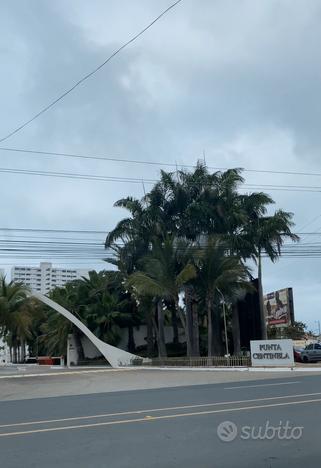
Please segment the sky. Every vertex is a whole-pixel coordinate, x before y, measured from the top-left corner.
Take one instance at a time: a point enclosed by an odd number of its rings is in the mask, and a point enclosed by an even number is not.
[[[0,145],[4,147],[104,156],[132,160],[192,165],[205,157],[208,166],[321,173],[321,67],[320,40],[321,0],[238,0],[184,0],[118,56],[49,111]],[[0,52],[1,60],[0,89],[0,138],[25,121],[102,62],[124,42],[144,27],[172,2],[165,0],[90,0],[3,0],[0,4]],[[80,180],[0,173],[1,228],[29,228],[109,231],[126,213],[112,206],[115,201],[128,195],[140,197],[144,194],[144,184],[127,182]],[[264,291],[268,292],[285,287],[293,287],[296,319],[304,321],[314,332],[321,317],[320,258],[285,258],[274,264],[264,260]],[[161,168],[170,169],[164,166],[81,159],[9,152],[0,150],[0,167],[147,179],[158,179]],[[275,206],[294,213],[295,231],[320,233],[313,236],[302,236],[302,242],[318,241],[321,236],[321,192],[270,191],[263,189],[274,197]],[[321,186],[321,177],[265,173],[245,172],[246,182],[258,186],[271,184]],[[10,269],[10,263],[31,263],[1,255],[0,268]],[[87,268],[101,268],[104,264],[91,262]],[[14,239],[12,235],[0,230],[1,238]],[[35,261],[52,259],[40,256]]]

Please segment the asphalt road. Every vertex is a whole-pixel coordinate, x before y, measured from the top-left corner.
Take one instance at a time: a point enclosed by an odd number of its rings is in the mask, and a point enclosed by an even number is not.
[[[14,368],[0,368],[0,401],[7,400],[32,399],[37,398],[76,395],[98,393],[117,392],[125,390],[137,390],[187,386],[205,384],[212,384],[254,380],[285,377],[295,378],[302,375],[301,371],[264,372],[258,371],[245,371],[201,369],[186,370],[168,369],[150,369],[146,370],[138,368],[122,369],[73,369],[44,368],[41,366],[37,368],[18,367]],[[320,369],[314,369],[313,374],[321,374]],[[303,374],[308,374],[304,370]]]
[[[321,419],[321,375],[310,376],[300,375],[290,378],[283,376],[278,379],[235,382],[207,385],[102,393],[0,402],[0,468],[35,467],[58,468],[113,468],[194,467],[206,468],[243,467],[249,468],[272,467],[311,467],[320,466],[321,446],[320,441]],[[231,422],[224,425],[220,433],[221,437],[234,440],[222,441],[218,436],[218,426],[225,421]]]

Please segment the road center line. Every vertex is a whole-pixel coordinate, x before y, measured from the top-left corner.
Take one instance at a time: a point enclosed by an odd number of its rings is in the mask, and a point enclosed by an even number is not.
[[[115,425],[143,422],[150,422],[158,420],[173,419],[183,417],[189,417],[213,414],[218,413],[242,411],[274,407],[305,404],[310,404],[316,402],[321,402],[321,398],[317,399],[311,400],[304,400],[293,402],[286,402],[263,405],[248,406],[237,408],[229,408],[199,412],[177,414],[148,417],[115,421],[112,421],[72,426],[65,426],[61,427],[40,429],[16,432],[2,433],[0,437],[6,437],[39,433],[54,432],[77,429],[82,429]]]
[[[237,386],[229,387],[225,387],[224,390],[229,390],[247,388],[252,388],[263,387],[274,386],[291,385],[301,383],[301,381],[294,381],[292,382],[273,383],[268,384],[264,384],[248,385]]]
[[[232,405],[245,403],[252,403],[257,402],[278,400],[287,399],[307,397],[317,396],[321,395],[321,391],[316,393],[312,393],[289,395],[251,399],[220,402],[201,404],[170,407],[160,408],[146,409],[112,413],[106,413],[94,415],[65,418],[46,420],[31,421],[15,423],[5,424],[0,425],[0,428],[4,428],[24,426],[37,425],[55,423],[73,421],[95,419],[120,416],[126,416],[138,414],[153,413],[157,412],[170,411],[184,410],[188,409],[210,407],[226,405]]]

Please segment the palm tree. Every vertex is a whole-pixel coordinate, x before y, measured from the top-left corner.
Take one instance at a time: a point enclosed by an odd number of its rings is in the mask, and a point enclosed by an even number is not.
[[[226,254],[238,256],[244,262],[250,258],[258,264],[259,288],[262,322],[262,337],[266,336],[265,323],[263,316],[262,297],[262,269],[261,262],[262,254],[267,254],[273,262],[281,255],[281,247],[284,239],[298,240],[291,231],[292,215],[280,210],[271,217],[266,217],[267,209],[274,201],[265,193],[257,193],[241,195],[237,190],[244,181],[240,169],[232,169],[223,172],[219,171],[211,174],[203,163],[199,163],[193,172],[182,170],[171,173],[162,170],[160,180],[140,201],[130,197],[117,201],[116,206],[126,208],[131,216],[121,221],[107,237],[105,247],[112,247],[118,254],[119,269],[126,272],[123,279],[141,270],[140,259],[147,256],[155,249],[155,239],[161,245],[168,237],[186,239],[195,243],[202,243],[209,236],[220,236],[223,241],[227,243]],[[198,340],[198,321],[195,305],[203,299],[197,294],[192,281],[184,283],[186,312],[181,319],[185,325],[188,347],[196,349],[194,345]],[[172,319],[174,318],[177,307],[173,307]],[[121,240],[124,244],[121,248],[116,241]],[[238,317],[234,307],[233,320]],[[172,300],[166,300],[168,306]],[[236,333],[237,327],[233,327]]]
[[[28,297],[29,291],[27,287],[20,283],[12,282],[6,283],[5,277],[0,277],[0,330],[4,338],[14,350],[14,361],[23,360],[25,356],[25,345],[26,341],[32,334],[31,330],[32,326],[32,322],[31,303]],[[21,347],[21,357],[18,356]]]
[[[118,344],[121,337],[121,327],[128,327],[129,334],[128,351],[135,352],[135,343],[132,334],[133,325],[137,322],[130,295],[125,291],[123,282],[122,273],[115,271],[103,271],[97,272],[89,272],[89,278],[83,278],[79,285],[79,296],[86,308],[86,320],[89,327],[99,338],[115,346]],[[134,310],[136,306],[134,303]]]
[[[219,310],[217,306],[220,300],[221,293],[226,297],[234,295],[241,290],[248,284],[249,271],[241,262],[239,257],[229,254],[229,245],[218,236],[210,236],[205,241],[198,252],[197,267],[196,291],[202,298],[207,311],[208,354],[208,356],[219,354],[222,352],[222,346],[221,327]]]
[[[262,256],[265,255],[273,262],[277,261],[280,257],[282,253],[282,247],[286,239],[297,242],[300,238],[291,231],[293,224],[293,214],[279,209],[272,215],[266,217],[267,205],[274,203],[272,199],[266,194],[258,193],[249,196],[243,200],[243,207],[246,213],[246,220],[240,233],[238,241],[239,253],[244,258],[252,258],[256,263],[258,267],[258,288],[260,308],[261,335],[262,339],[267,339],[267,331],[266,320],[264,311],[263,296],[262,271]]]
[[[48,355],[67,356],[67,343],[69,334],[73,333],[73,327],[71,322],[61,315],[50,309],[44,308],[45,317],[39,328],[38,336],[36,338],[36,349],[38,354],[39,345],[41,346],[43,351]]]
[[[142,261],[142,269],[133,273],[129,278],[127,284],[135,289],[139,295],[155,297],[157,302],[158,326],[157,332],[158,336],[160,353],[164,354],[165,348],[163,326],[164,322],[163,311],[163,301],[168,300],[173,302],[175,306],[175,310],[179,317],[185,332],[188,354],[191,355],[190,337],[188,331],[185,317],[179,305],[179,295],[184,285],[196,276],[196,271],[191,261],[185,261],[188,256],[187,252],[190,250],[190,244],[182,239],[178,240],[172,237],[168,237],[162,242],[155,240],[151,251]]]
[[[136,324],[137,319],[131,312],[127,294],[124,290],[120,273],[115,271],[89,271],[89,277],[68,283],[64,287],[56,288],[50,293],[50,297],[56,302],[64,307],[79,318],[98,338],[112,345],[117,346],[121,338],[121,328],[127,327],[129,328]],[[82,341],[82,333],[64,317],[46,309],[47,313],[45,322],[41,326],[41,331],[45,339],[40,339],[50,354],[55,353],[66,354],[66,346],[68,335],[72,333],[75,339],[79,361],[85,359]],[[133,345],[131,351],[135,350]]]
[[[50,354],[55,351],[65,355],[68,336],[68,334],[73,333],[76,345],[78,357],[80,361],[84,361],[84,351],[81,339],[82,335],[81,331],[62,316],[58,316],[55,312],[50,311],[49,315],[48,326],[43,328],[46,333],[48,340],[48,344],[47,348]],[[79,280],[77,280],[66,284],[62,287],[58,287],[52,290],[49,294],[50,298],[68,310],[86,324],[86,316],[84,308],[79,300]]]

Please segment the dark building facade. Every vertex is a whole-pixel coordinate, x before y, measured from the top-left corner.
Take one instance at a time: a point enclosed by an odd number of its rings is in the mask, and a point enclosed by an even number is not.
[[[258,281],[259,280],[255,279],[251,282],[255,290],[250,293],[247,293],[243,300],[238,301],[238,313],[239,319],[240,339],[240,343],[241,349],[250,349],[250,340],[257,340],[261,339],[261,330],[260,309],[259,302],[258,285]]]

